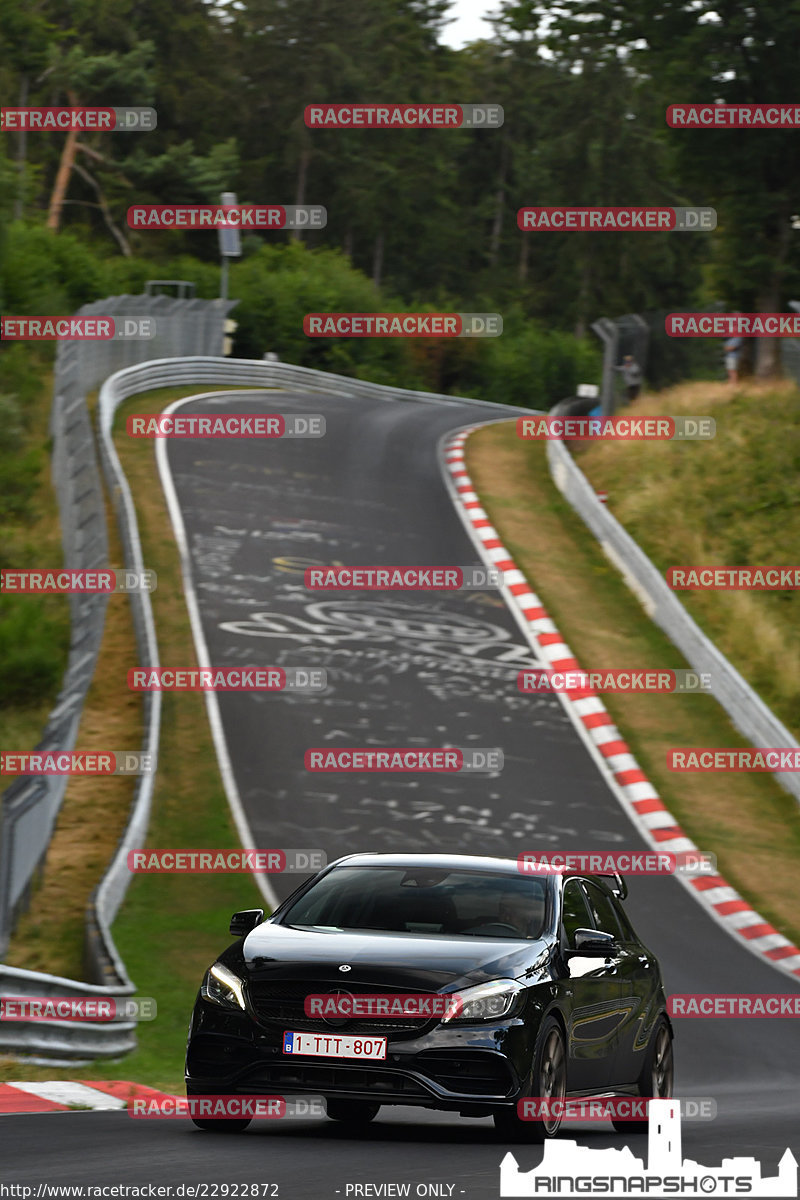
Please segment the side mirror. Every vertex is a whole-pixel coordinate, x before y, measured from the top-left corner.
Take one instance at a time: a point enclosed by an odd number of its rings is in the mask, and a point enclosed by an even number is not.
[[[264,909],[250,909],[240,911],[233,914],[230,921],[229,932],[233,935],[239,937],[245,936],[255,928],[263,920],[264,914]]]
[[[593,956],[604,957],[612,953],[616,946],[616,940],[613,935],[601,931],[582,928],[576,930],[574,936],[574,952],[586,956]]]

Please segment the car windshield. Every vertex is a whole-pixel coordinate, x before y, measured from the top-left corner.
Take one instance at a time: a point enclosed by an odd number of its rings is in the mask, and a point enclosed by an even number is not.
[[[545,918],[545,880],[487,872],[394,866],[343,866],[332,870],[296,901],[281,918],[282,925],[331,930],[356,930],[458,936],[528,939],[541,937]]]

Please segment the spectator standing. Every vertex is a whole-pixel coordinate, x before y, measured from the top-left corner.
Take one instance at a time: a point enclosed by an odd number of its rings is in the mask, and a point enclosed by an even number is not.
[[[623,382],[626,389],[627,401],[631,402],[636,399],[641,389],[642,379],[642,370],[632,355],[628,354],[624,356],[622,364],[614,368],[622,373]]]
[[[725,366],[728,377],[728,382],[734,385],[738,384],[739,379],[738,372],[739,361],[743,340],[741,337],[728,337],[724,343]]]

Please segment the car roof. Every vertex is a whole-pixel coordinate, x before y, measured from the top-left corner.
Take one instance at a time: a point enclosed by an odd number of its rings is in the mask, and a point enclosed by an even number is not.
[[[344,856],[329,865],[420,867],[491,871],[500,874],[525,874],[519,871],[517,859],[485,856],[458,854],[361,852]]]

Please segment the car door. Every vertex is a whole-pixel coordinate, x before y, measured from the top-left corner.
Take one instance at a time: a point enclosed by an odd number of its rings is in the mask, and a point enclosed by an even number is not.
[[[609,894],[594,881],[585,881],[585,891],[596,928],[615,935],[618,940],[616,975],[619,988],[618,997],[620,1013],[614,1069],[614,1081],[618,1086],[628,1085],[635,1082],[640,1073],[649,1033],[646,1023],[652,1000],[658,985],[658,969],[654,958],[640,943],[621,908]]]
[[[617,952],[613,949],[604,957],[581,955],[575,951],[575,932],[579,929],[592,929],[596,927],[583,888],[583,881],[573,877],[565,881],[562,894],[560,939],[566,971],[564,987],[568,1000],[568,1087],[569,1091],[592,1092],[607,1090],[613,1083],[618,1033],[621,1015]]]

